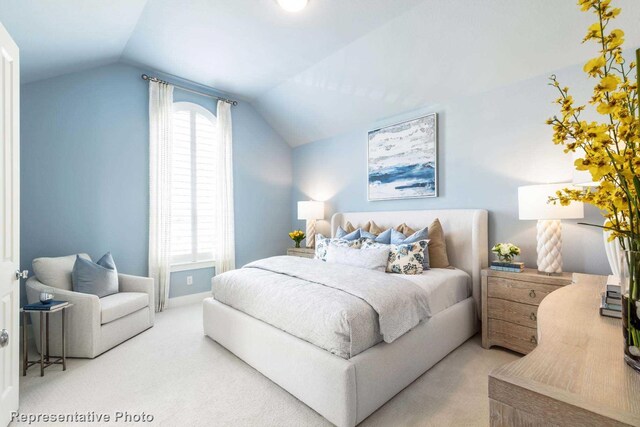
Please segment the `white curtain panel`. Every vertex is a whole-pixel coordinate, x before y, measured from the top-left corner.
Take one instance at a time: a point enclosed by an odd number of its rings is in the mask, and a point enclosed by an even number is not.
[[[223,101],[217,101],[217,122],[218,140],[216,145],[215,166],[215,217],[215,254],[216,274],[220,274],[235,268],[234,207],[233,186],[232,126],[231,111],[231,105]]]
[[[156,82],[150,81],[149,86],[150,155],[150,177],[149,242],[149,277],[154,279],[157,291],[157,302],[156,311],[162,311],[167,303],[170,285],[171,219],[171,152],[172,128],[173,86]]]

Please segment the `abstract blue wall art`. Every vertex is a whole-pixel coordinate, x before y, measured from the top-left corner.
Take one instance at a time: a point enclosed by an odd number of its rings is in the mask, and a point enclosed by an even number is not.
[[[437,114],[432,114],[370,131],[368,135],[368,201],[415,198],[437,197]]]

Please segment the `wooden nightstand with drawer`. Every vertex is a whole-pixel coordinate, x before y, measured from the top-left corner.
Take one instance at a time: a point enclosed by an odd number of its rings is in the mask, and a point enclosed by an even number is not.
[[[561,287],[572,283],[572,273],[565,273],[561,275],[551,276],[540,274],[534,269],[527,269],[520,273],[507,272],[484,269],[482,273],[482,291],[481,295],[482,307],[482,346],[487,349],[495,345],[510,349],[523,354],[527,354],[537,346],[537,310],[540,303],[548,294]]]
[[[311,258],[311,259],[315,257],[315,250],[316,249],[312,248],[300,247],[302,248],[288,248],[287,251],[287,255],[289,256],[293,256],[307,258]]]

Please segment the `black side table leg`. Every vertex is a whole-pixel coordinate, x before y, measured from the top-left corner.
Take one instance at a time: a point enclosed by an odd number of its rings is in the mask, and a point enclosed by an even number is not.
[[[46,355],[45,359],[48,363],[50,360],[50,353],[49,334],[49,313],[45,313],[46,329]]]
[[[27,367],[28,359],[28,355],[27,334],[27,319],[28,317],[26,312],[23,312],[23,376],[26,376]]]
[[[66,369],[66,344],[65,323],[65,319],[67,310],[68,309],[64,308],[61,313],[62,319],[62,361],[63,371],[67,370]]]
[[[45,313],[40,311],[40,361],[41,373],[41,377],[44,376],[44,366],[45,344]]]

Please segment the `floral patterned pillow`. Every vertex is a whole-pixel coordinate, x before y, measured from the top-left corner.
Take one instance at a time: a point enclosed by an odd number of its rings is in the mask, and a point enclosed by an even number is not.
[[[326,261],[327,249],[330,244],[333,244],[340,247],[347,247],[356,249],[360,249],[362,245],[362,239],[358,239],[351,241],[335,238],[331,238],[325,237],[321,234],[317,234],[316,238],[315,259]]]
[[[405,274],[421,274],[424,270],[423,264],[424,258],[424,250],[427,248],[428,240],[423,240],[413,243],[394,245],[386,245],[368,240],[362,243],[362,248],[371,248],[388,246],[390,249],[386,272],[390,273]]]

